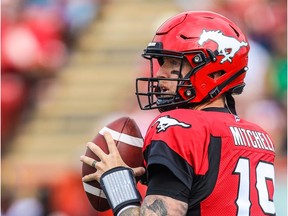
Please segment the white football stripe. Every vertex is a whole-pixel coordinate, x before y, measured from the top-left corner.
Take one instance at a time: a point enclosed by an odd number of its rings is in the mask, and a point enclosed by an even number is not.
[[[106,197],[103,191],[103,190],[100,189],[90,185],[84,182],[83,181],[84,190],[89,193],[98,197],[100,197],[106,199]]]
[[[126,134],[120,133],[116,131],[106,127],[103,127],[99,132],[102,136],[105,131],[109,132],[112,136],[114,140],[120,141],[128,144],[134,146],[143,148],[143,139],[141,138],[134,137]]]

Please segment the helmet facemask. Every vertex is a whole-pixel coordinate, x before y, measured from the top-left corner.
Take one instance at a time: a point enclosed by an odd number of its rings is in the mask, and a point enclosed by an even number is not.
[[[142,110],[158,109],[161,112],[171,110],[177,108],[189,108],[193,107],[193,104],[189,103],[195,96],[195,91],[191,82],[190,78],[197,70],[205,65],[209,60],[205,56],[203,51],[177,52],[166,50],[161,50],[161,43],[152,43],[152,47],[148,45],[147,49],[145,49],[142,56],[150,61],[150,77],[142,77],[136,79],[136,93],[139,105]],[[156,77],[156,74],[160,66],[164,63],[163,60],[165,58],[174,58],[180,60],[180,64],[178,72],[178,77],[174,78],[166,78]],[[172,82],[177,82],[176,88],[175,92],[167,92],[160,87],[160,82],[164,82],[167,81]],[[182,69],[184,64],[188,64],[192,67],[190,71],[183,77]],[[193,67],[189,62],[188,58],[194,62]],[[141,87],[145,86],[144,91]]]

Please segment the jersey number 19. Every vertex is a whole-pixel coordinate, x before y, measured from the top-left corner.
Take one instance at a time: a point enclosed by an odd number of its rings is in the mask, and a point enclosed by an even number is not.
[[[273,200],[270,199],[268,190],[267,181],[273,181],[273,188],[275,184],[274,171],[274,165],[260,160],[256,167],[256,182],[251,182],[251,167],[250,162],[248,158],[240,157],[238,161],[234,170],[233,174],[239,175],[239,183],[238,196],[236,200],[236,204],[238,208],[237,216],[241,216],[246,215],[250,215],[250,209],[251,205],[250,196],[250,189],[251,185],[256,185],[256,187],[258,194],[259,205],[265,214],[270,214],[275,215],[275,208]]]

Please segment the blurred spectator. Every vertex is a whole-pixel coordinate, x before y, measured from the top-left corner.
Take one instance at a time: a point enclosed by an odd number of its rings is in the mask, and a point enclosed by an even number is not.
[[[270,135],[272,139],[275,144],[275,149],[276,155],[285,155],[284,148],[284,139],[286,132],[286,117],[284,111],[281,106],[278,102],[272,99],[264,99],[260,100],[250,101],[250,104],[247,104],[244,114],[246,118],[255,123],[259,125],[267,131]]]
[[[73,45],[73,41],[80,36],[90,23],[97,17],[99,9],[99,1],[95,0],[67,0],[66,3],[66,7],[64,11],[64,16],[67,23],[68,28],[67,30],[69,37],[70,41],[70,45],[72,43]]]
[[[24,0],[28,8],[37,8],[53,11],[55,12],[53,13],[58,15],[58,21],[63,24],[64,30],[63,32],[64,40],[69,49],[72,48],[74,44],[77,39],[89,25],[97,16],[102,3],[106,0]]]
[[[15,125],[19,123],[27,102],[28,93],[29,89],[25,80],[19,74],[10,72],[8,73],[2,74],[1,79],[1,150],[1,154],[5,153],[9,146],[6,145],[13,135]]]
[[[37,199],[31,198],[26,198],[24,199],[20,199],[14,202],[7,211],[6,213],[1,213],[2,216],[44,216],[43,213],[43,208],[41,204]]]
[[[242,94],[235,97],[238,107],[238,114],[241,116],[245,115],[244,113],[251,101],[261,100],[266,97],[267,90],[267,77],[269,73],[269,70],[271,66],[271,57],[267,50],[256,41],[250,39],[249,41],[250,47],[248,67],[249,69],[245,78],[246,85]]]
[[[89,202],[84,191],[81,179],[81,175],[77,172],[71,172],[67,171],[63,176],[57,176],[57,181],[45,185],[41,185],[32,189],[36,191],[28,195],[20,195],[15,191],[11,188],[3,187],[2,185],[1,202],[1,215],[4,216],[74,216],[91,216],[95,215],[96,211],[92,207]]]
[[[58,176],[58,181],[52,184],[50,188],[51,190],[50,203],[50,207],[51,213],[56,212],[61,212],[66,214],[70,216],[91,216],[95,215],[95,211],[92,206],[89,202],[82,185],[81,175],[77,172],[66,172],[66,174],[61,177]]]
[[[4,216],[6,215],[10,207],[14,201],[14,199],[15,199],[13,190],[9,189],[9,187],[5,186],[4,187],[1,183],[1,216],[3,215]]]
[[[27,110],[31,110],[38,97],[39,92],[33,91],[44,88],[38,87],[44,84],[43,80],[56,76],[59,71],[67,62],[74,42],[80,34],[93,20],[97,16],[101,1],[99,0],[16,0],[12,1],[8,0],[3,0],[1,3],[1,66],[1,82],[2,86],[1,101],[2,110],[1,115],[2,133],[1,138],[2,142],[1,146],[4,147],[19,125],[22,113]]]
[[[9,5],[4,5],[5,11],[9,9],[5,7],[12,7],[9,10],[16,10],[19,12],[18,17],[12,16],[5,12],[2,16],[2,38],[1,42],[2,48],[1,52],[2,63],[1,68],[3,72],[10,68],[17,70],[25,76],[40,78],[48,76],[56,72],[65,63],[67,56],[67,49],[63,39],[64,24],[56,10],[34,7],[25,7],[25,10],[20,10],[16,7]]]
[[[2,185],[1,188],[2,189],[1,194],[1,216],[46,216],[45,211],[44,204],[43,206],[42,200],[38,199],[38,197],[32,197],[34,196],[21,198],[16,197],[16,191],[15,191],[11,188],[7,186]]]

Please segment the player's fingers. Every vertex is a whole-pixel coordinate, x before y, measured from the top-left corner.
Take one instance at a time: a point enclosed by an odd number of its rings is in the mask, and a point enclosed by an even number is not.
[[[96,145],[92,142],[88,142],[86,145],[94,154],[100,158],[101,161],[105,155],[106,155],[100,147]]]
[[[109,149],[109,153],[113,153],[112,154],[116,152],[118,152],[118,150],[115,142],[112,136],[109,132],[105,131],[103,134],[104,137],[107,143],[108,149]]]
[[[81,156],[80,157],[80,161],[81,161],[86,164],[92,167],[96,168],[96,164],[99,162],[94,159],[89,157],[88,157],[84,155],[83,155]]]
[[[137,168],[132,168],[133,171],[135,176],[140,176],[144,174],[145,172],[145,168],[143,167],[135,167]]]
[[[99,177],[96,172],[91,174],[85,175],[82,179],[82,181],[85,182],[96,181],[94,180],[99,181]]]

